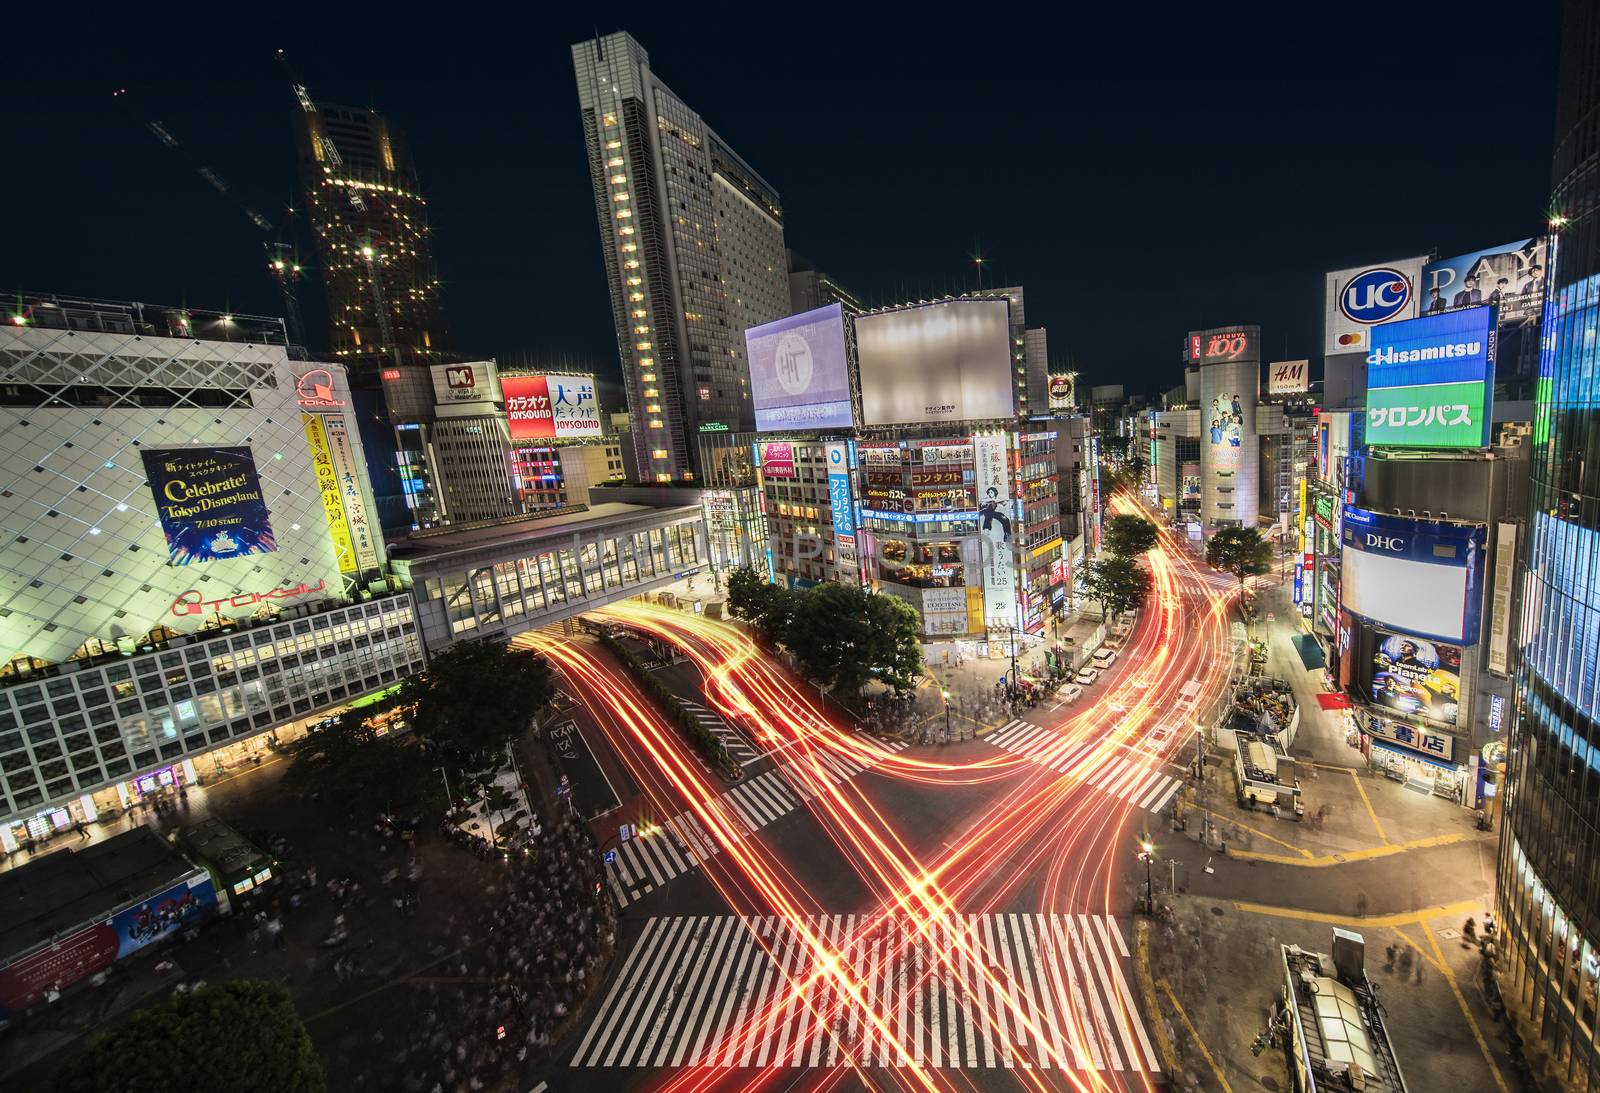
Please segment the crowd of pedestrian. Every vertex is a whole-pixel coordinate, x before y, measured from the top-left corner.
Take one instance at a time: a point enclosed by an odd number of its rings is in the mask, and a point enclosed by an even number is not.
[[[419,984],[394,1029],[373,1034],[388,1065],[365,1069],[358,1081],[363,1088],[423,1093],[461,1093],[502,1087],[506,1078],[546,1058],[558,1039],[564,1022],[577,1011],[615,941],[615,910],[603,890],[602,863],[588,831],[565,816],[546,825],[508,856],[500,856],[495,881],[449,914],[446,923],[454,950],[441,955],[438,969]]]

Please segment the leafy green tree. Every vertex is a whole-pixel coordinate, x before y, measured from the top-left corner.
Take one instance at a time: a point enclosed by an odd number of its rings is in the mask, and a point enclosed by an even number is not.
[[[496,843],[503,833],[501,829],[507,825],[502,820],[503,814],[515,806],[516,800],[509,791],[500,785],[491,783],[484,792],[483,799],[485,809],[494,816],[495,821]],[[510,830],[515,831],[515,826],[512,822]]]
[[[891,596],[871,594],[858,586],[824,583],[798,594],[786,645],[812,677],[842,695],[858,694],[867,683],[875,679],[902,691],[914,686],[921,669],[921,652],[917,637],[919,625],[915,610]]]
[[[914,608],[899,599],[888,594],[866,595],[866,610],[872,641],[869,662],[877,678],[899,693],[914,688],[922,673],[923,665],[919,637],[920,619]]]
[[[1206,560],[1213,568],[1232,574],[1238,579],[1242,591],[1246,577],[1263,575],[1271,571],[1273,560],[1272,544],[1256,528],[1226,527],[1216,532],[1206,544]]]
[[[1081,581],[1087,595],[1101,604],[1103,615],[1114,620],[1125,613],[1139,608],[1146,600],[1150,587],[1149,573],[1134,559],[1114,554],[1109,554],[1085,563],[1081,570]]]
[[[1119,514],[1111,517],[1105,528],[1104,537],[1106,549],[1114,554],[1129,558],[1144,554],[1156,545],[1159,535],[1158,529],[1152,522],[1136,514]]]
[[[283,779],[287,787],[316,796],[324,807],[343,817],[368,821],[379,812],[405,813],[414,811],[442,796],[442,783],[434,775],[437,763],[414,738],[378,737],[366,717],[368,710],[347,710],[325,731],[308,735],[288,746],[290,764]]]
[[[800,606],[800,594],[771,584],[757,571],[750,567],[738,567],[728,579],[729,610],[734,616],[749,622],[773,642],[786,643],[789,629]]]
[[[177,1084],[250,1093],[322,1093],[327,1088],[320,1060],[287,992],[280,985],[240,979],[172,996],[165,1001],[136,1011],[133,1016],[95,1039],[85,1050],[57,1071],[47,1088],[53,1093],[165,1093],[173,1087],[175,1075],[182,1073]]]
[[[475,769],[500,762],[504,746],[529,728],[537,712],[551,701],[555,691],[554,675],[546,660],[531,650],[510,648],[501,641],[484,639],[456,643],[433,658],[425,670],[405,680],[400,691],[401,702],[413,707],[412,730],[457,769]]]

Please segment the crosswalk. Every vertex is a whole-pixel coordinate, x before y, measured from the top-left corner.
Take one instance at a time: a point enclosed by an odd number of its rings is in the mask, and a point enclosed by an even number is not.
[[[984,739],[1007,751],[1024,756],[1034,762],[1075,778],[1113,797],[1128,801],[1138,808],[1159,813],[1181,786],[1181,780],[1163,772],[1149,755],[1125,748],[1108,746],[1101,739],[1075,740],[1018,718]]]
[[[720,796],[732,826],[743,838],[784,817],[815,795],[809,785],[813,780],[835,785],[854,777],[907,746],[902,742],[870,744],[877,757],[863,761],[820,752],[803,776],[794,761],[746,779]],[[722,847],[690,810],[665,820],[657,834],[620,843],[609,877],[610,887],[620,905],[627,906],[718,852]]]
[[[1074,1071],[1159,1073],[1160,1067],[1128,987],[1128,945],[1114,917],[1083,914],[996,913],[934,916],[930,921],[831,914],[805,917],[678,916],[651,918],[635,942],[575,1049],[571,1067],[916,1067],[936,1069],[1034,1068]]]
[[[748,768],[763,755],[754,747],[718,713],[692,701],[680,700],[681,704],[694,716],[696,720],[718,739],[735,763],[742,768]]]

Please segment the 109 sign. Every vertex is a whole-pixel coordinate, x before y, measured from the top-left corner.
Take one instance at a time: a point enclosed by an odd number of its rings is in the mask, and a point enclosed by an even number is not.
[[[1241,356],[1246,350],[1248,343],[1247,335],[1243,333],[1230,333],[1232,334],[1210,335],[1203,356],[1205,360],[1234,360]]]

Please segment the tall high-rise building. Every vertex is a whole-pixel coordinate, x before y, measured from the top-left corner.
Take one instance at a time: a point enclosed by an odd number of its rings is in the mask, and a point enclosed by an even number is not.
[[[643,46],[624,32],[574,44],[572,53],[634,443],[641,475],[651,481],[695,481],[703,477],[695,437],[700,432],[749,431],[754,424],[743,330],[789,315],[790,299],[779,195],[692,110],[655,76]]]
[[[1553,174],[1551,266],[1533,431],[1534,451],[1528,523],[1511,531],[1522,537],[1521,643],[1498,875],[1498,903],[1505,961],[1501,988],[1509,1004],[1531,1021],[1573,1090],[1600,1086],[1596,1007],[1600,978],[1600,456],[1600,360],[1592,336],[1600,315],[1600,150],[1592,134],[1600,108],[1600,11],[1588,0],[1568,0],[1564,27]]]
[[[294,127],[307,214],[315,237],[328,299],[328,347],[338,361],[349,362],[353,378],[378,365],[381,357],[390,368],[437,360],[444,334],[437,275],[433,267],[427,210],[409,145],[402,131],[375,110],[321,104],[317,109],[296,111]],[[418,391],[427,390],[427,375],[423,372]]]
[[[787,252],[791,310],[795,315],[840,302],[846,312],[856,315],[866,309],[858,297],[830,275],[818,269],[805,258],[791,250]]]

